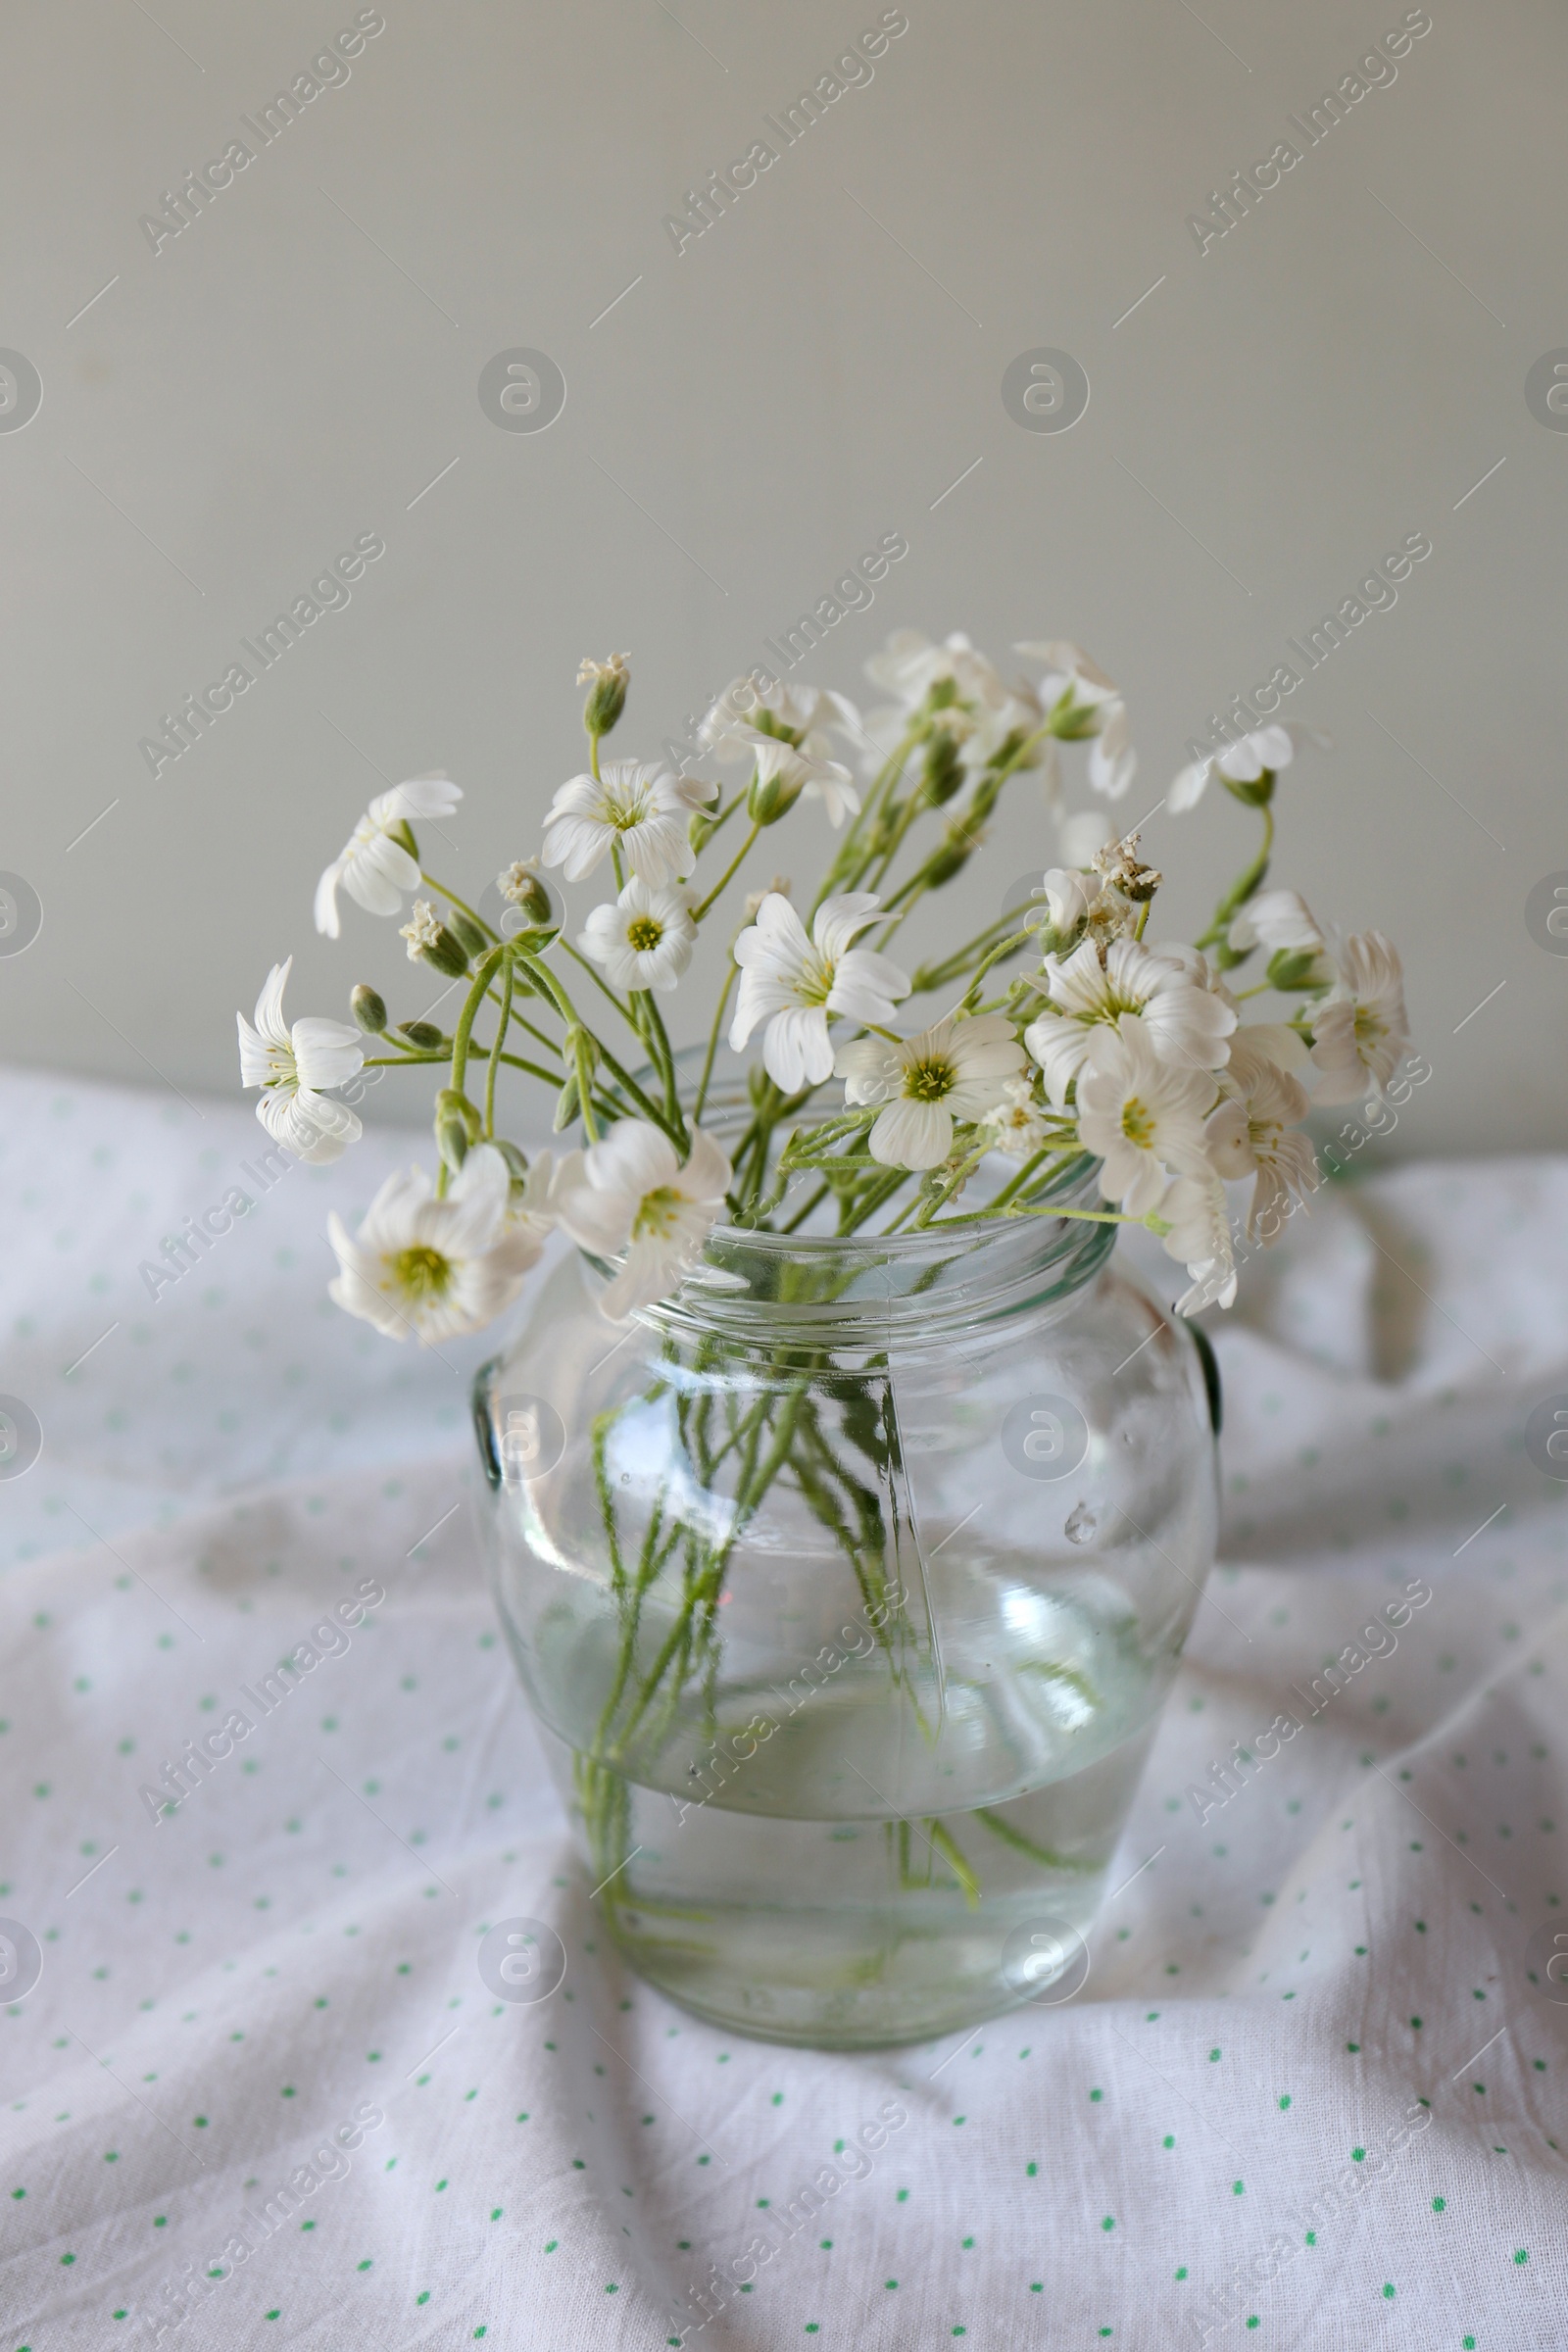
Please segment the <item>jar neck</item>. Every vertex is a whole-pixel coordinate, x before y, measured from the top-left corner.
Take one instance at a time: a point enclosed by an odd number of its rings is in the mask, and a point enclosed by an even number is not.
[[[893,1235],[819,1236],[771,1234],[720,1224],[710,1235],[702,1259],[671,1298],[643,1311],[642,1319],[688,1346],[708,1337],[741,1348],[816,1348],[893,1349],[923,1348],[956,1333],[1062,1307],[1098,1274],[1115,1245],[1116,1224],[1046,1213],[966,1223],[956,1219]],[[1098,1163],[1086,1157],[1071,1163],[1036,1207],[1099,1208]]]

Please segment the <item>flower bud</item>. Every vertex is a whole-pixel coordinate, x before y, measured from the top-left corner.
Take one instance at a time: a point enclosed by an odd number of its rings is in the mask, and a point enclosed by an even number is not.
[[[1274,953],[1267,965],[1267,979],[1276,991],[1285,992],[1317,990],[1332,980],[1333,975],[1325,960],[1315,951],[1280,949]]]
[[[578,1114],[578,1086],[575,1074],[567,1078],[559,1095],[553,1122],[553,1131],[558,1134],[564,1131]]]
[[[528,1172],[528,1161],[526,1155],[516,1144],[506,1139],[497,1138],[495,1146],[507,1163],[513,1187],[517,1188],[525,1183]]]
[[[454,909],[446,919],[445,927],[459,942],[469,958],[482,955],[492,944],[475,921],[460,910]]]
[[[478,1109],[461,1091],[443,1087],[435,1097],[435,1108],[437,1124],[446,1119],[454,1119],[463,1125],[466,1143],[473,1143],[479,1140],[482,1130],[482,1122]]]
[[[709,840],[717,827],[716,819],[703,811],[697,810],[692,813],[688,823],[688,838],[694,853],[700,855]]]
[[[455,1172],[462,1169],[470,1144],[465,1122],[456,1113],[445,1113],[436,1118],[434,1126],[435,1139],[440,1156],[446,1165]]]
[[[351,994],[351,1007],[355,1021],[361,1030],[371,1036],[379,1036],[385,1033],[388,1023],[386,1006],[380,995],[368,985],[363,983],[356,985]]]
[[[805,770],[797,763],[793,763],[796,773],[781,764],[766,775],[760,770],[754,777],[748,793],[748,812],[756,824],[770,825],[784,816],[799,798],[805,782]]]
[[[945,832],[942,841],[926,864],[925,877],[928,887],[936,888],[951,880],[964,865],[978,843],[978,837],[965,828],[950,826]]]
[[[919,797],[925,806],[940,807],[953,798],[963,784],[964,772],[957,744],[948,729],[934,729],[928,740]]]
[[[562,1050],[564,1058],[574,1066],[580,1061],[591,1075],[600,1060],[600,1049],[597,1039],[582,1025],[573,1023],[567,1026],[564,1036]]]
[[[533,924],[546,925],[552,918],[552,906],[548,890],[529,860],[516,860],[497,876],[497,886],[501,896],[519,910]],[[504,922],[502,927],[508,937],[515,935]]]
[[[598,738],[612,731],[622,712],[629,684],[629,656],[612,653],[603,663],[585,657],[579,667],[577,683],[591,685],[583,710],[583,727],[590,737]]]
[[[441,1029],[435,1024],[422,1020],[416,1020],[402,1024],[401,1033],[411,1044],[423,1051],[431,1051],[441,1049],[447,1042]]]

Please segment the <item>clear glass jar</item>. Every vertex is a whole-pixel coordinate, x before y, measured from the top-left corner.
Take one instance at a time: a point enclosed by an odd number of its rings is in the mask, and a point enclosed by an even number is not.
[[[1215,1544],[1217,1396],[1200,1343],[1113,1266],[1114,1225],[1038,1216],[849,1240],[720,1228],[675,1297],[616,1327],[596,1310],[597,1276],[575,1252],[555,1268],[517,1341],[478,1376],[476,1405],[499,1612],[583,1848],[605,1925],[632,1966],[678,2001],[724,2026],[782,2040],[843,2047],[897,2042],[964,2027],[1034,1996],[1081,1948]],[[1056,1179],[1055,1205],[1098,1206],[1092,1164],[1080,1160]]]

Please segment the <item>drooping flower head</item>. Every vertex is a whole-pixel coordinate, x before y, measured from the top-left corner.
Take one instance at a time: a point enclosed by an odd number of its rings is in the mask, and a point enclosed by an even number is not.
[[[1005,1014],[990,1013],[962,1020],[951,1015],[911,1039],[895,1042],[872,1036],[852,1042],[840,1051],[834,1068],[846,1081],[846,1101],[855,1105],[885,1104],[870,1131],[867,1147],[871,1156],[887,1166],[922,1170],[939,1166],[952,1153],[956,1121],[980,1121],[1003,1102],[1007,1082],[1021,1074],[1026,1059]]]
[[[1283,724],[1270,724],[1245,735],[1216,754],[1209,755],[1188,764],[1175,777],[1167,795],[1167,806],[1174,814],[1188,810],[1199,804],[1213,774],[1229,782],[1246,785],[1258,782],[1266,771],[1277,772],[1290,765],[1296,754],[1292,730]]]
[[[315,919],[318,931],[335,939],[341,934],[336,894],[340,882],[354,901],[368,911],[382,916],[398,913],[404,897],[416,887],[421,877],[417,860],[397,834],[415,819],[432,819],[451,814],[463,797],[461,788],[439,773],[403,782],[373,799],[337,858],[322,872],[316,895]]]
[[[579,1247],[605,1257],[624,1251],[624,1266],[599,1299],[602,1312],[616,1321],[665,1296],[697,1261],[710,1232],[721,1213],[733,1170],[719,1146],[702,1130],[693,1130],[688,1158],[682,1163],[666,1134],[647,1121],[624,1118],[585,1151],[570,1152],[556,1171],[549,1203],[557,1223]]]
[[[1051,665],[1033,690],[1043,714],[1055,718],[1057,731],[1068,740],[1092,737],[1088,774],[1091,788],[1111,801],[1122,798],[1137,772],[1137,756],[1131,744],[1130,725],[1125,699],[1112,680],[1076,644],[1066,640],[1020,641],[1013,650]]]
[[[1310,1106],[1304,1088],[1268,1052],[1253,1044],[1247,1029],[1233,1037],[1230,1057],[1219,1081],[1225,1099],[1206,1121],[1205,1138],[1209,1159],[1218,1175],[1227,1181],[1255,1178],[1248,1219],[1248,1234],[1268,1243],[1278,1238],[1293,1196],[1305,1202],[1319,1182],[1314,1155],[1299,1126]]]
[[[742,1052],[756,1029],[764,1022],[762,1053],[766,1071],[787,1094],[825,1081],[834,1071],[833,1050],[828,1035],[829,1016],[841,1014],[861,1023],[884,1025],[911,986],[907,975],[879,953],[854,947],[854,940],[876,916],[880,900],[872,893],[850,893],[825,900],[817,910],[809,939],[788,898],[770,892],[759,907],[754,925],[740,933],[732,954],[743,974],[728,1042]]]
[[[537,1200],[514,1215],[512,1176],[505,1156],[492,1145],[471,1148],[444,1199],[437,1199],[428,1173],[418,1168],[395,1173],[381,1186],[356,1233],[351,1234],[334,1212],[328,1219],[328,1234],[342,1269],[328,1289],[338,1305],[396,1340],[414,1336],[425,1345],[479,1330],[513,1301],[542,1250],[545,1226]]]
[[[677,775],[662,762],[606,761],[600,779],[583,772],[558,789],[546,821],[542,857],[546,866],[561,867],[566,881],[583,880],[613,848],[619,848],[633,872],[655,885],[687,878],[697,859],[688,836],[689,814],[711,801],[718,787],[710,781]]]
[[[301,1159],[318,1165],[333,1162],[364,1131],[355,1112],[320,1090],[341,1087],[357,1077],[364,1065],[364,1037],[356,1027],[323,1017],[304,1016],[290,1027],[283,1015],[283,996],[293,959],[272,967],[256,1003],[254,1027],[240,1012],[236,1016],[243,1087],[262,1089],[256,1114],[270,1135]]]
[[[1335,956],[1339,977],[1328,997],[1310,1010],[1314,1041],[1310,1055],[1318,1073],[1314,1101],[1323,1104],[1341,1103],[1385,1087],[1409,1049],[1410,1038],[1402,989],[1402,968],[1398,955],[1384,934],[1374,931],[1348,938]]]

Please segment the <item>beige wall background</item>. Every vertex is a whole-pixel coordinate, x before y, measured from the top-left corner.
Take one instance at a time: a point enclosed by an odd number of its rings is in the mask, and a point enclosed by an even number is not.
[[[290,1009],[344,1013],[350,984],[373,979],[405,1012],[427,999],[391,927],[349,908],[337,948],[312,930],[314,880],[383,782],[445,766],[468,796],[429,861],[461,887],[533,847],[553,789],[580,765],[578,657],[629,647],[636,683],[614,750],[651,753],[887,533],[909,551],[798,673],[875,703],[860,666],[892,626],[965,630],[1002,660],[1015,638],[1076,636],[1127,689],[1142,764],[1124,814],[1156,803],[1209,713],[1258,684],[1411,533],[1432,552],[1295,690],[1285,711],[1335,738],[1286,779],[1277,875],[1348,927],[1385,926],[1405,952],[1413,1025],[1435,1072],[1380,1152],[1560,1145],[1565,956],[1527,903],[1567,862],[1560,688],[1568,433],[1526,378],[1568,339],[1562,258],[1568,24],[1542,0],[1099,0],[1092,6],[856,0],[576,0],[570,8],[277,0],[263,12],[206,0],[14,0],[1,26],[5,268],[0,468],[7,721],[0,864],[37,894],[42,931],[0,962],[5,1055],[193,1092],[236,1087],[233,1021],[276,956],[297,955]],[[364,534],[385,553],[181,758],[151,774],[140,743]],[[1163,928],[1190,931],[1251,845],[1252,819],[1216,792],[1191,816],[1152,815],[1145,852],[1170,874]],[[954,921],[983,919],[1054,844],[1034,783],[1004,801],[990,849],[950,895]],[[1072,355],[1091,396],[1071,430],[1026,430],[1003,403],[1008,365],[1042,347]],[[547,355],[567,392],[547,430],[501,430],[477,394],[486,363],[518,347]],[[676,248],[663,218],[760,139],[782,151],[714,225]],[[236,138],[257,152],[189,225],[154,246],[140,219]],[[767,127],[858,39],[900,18],[893,35],[793,145]],[[245,123],[356,24],[365,44],[267,145]],[[1285,140],[1301,156],[1220,235],[1211,197]],[[824,843],[803,817],[779,859],[805,878]],[[1310,143],[1308,110],[1342,90],[1345,117]]]

